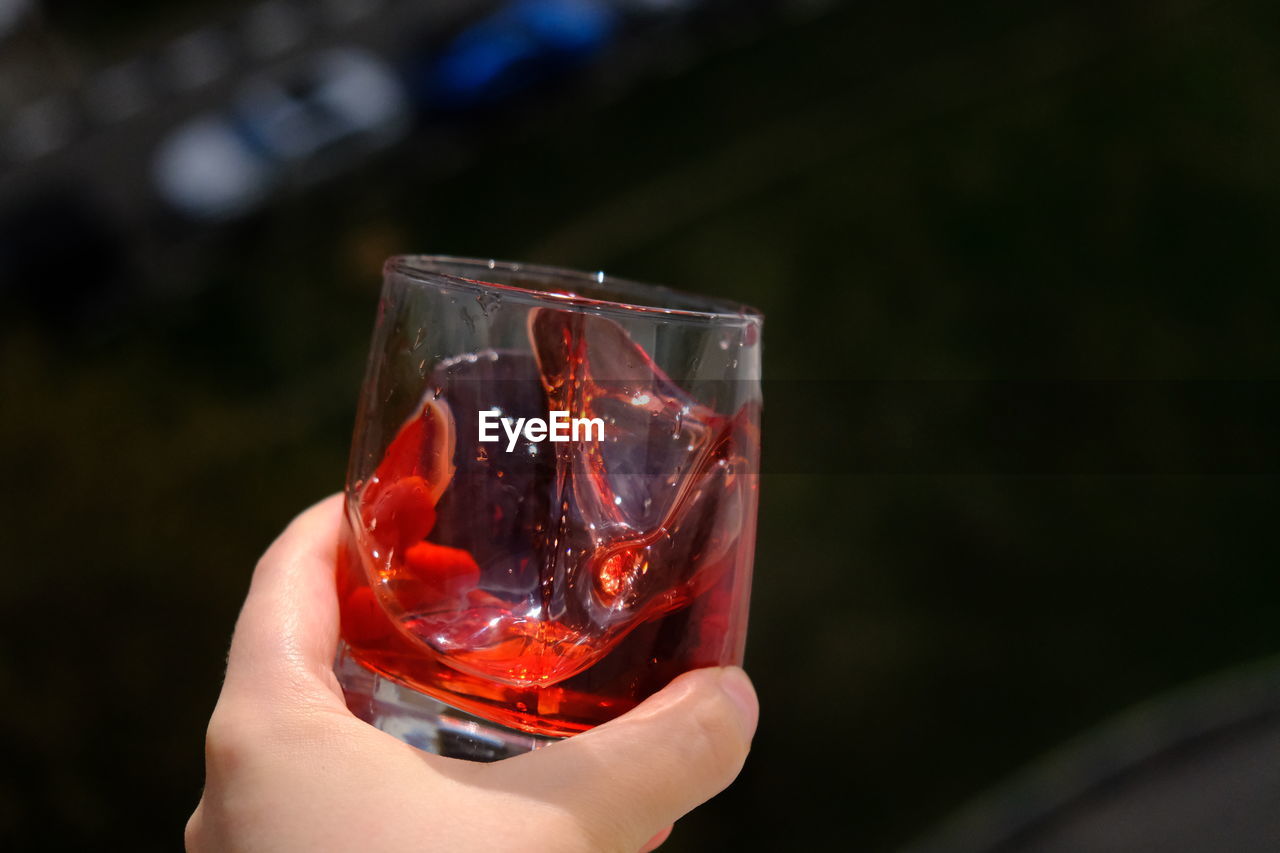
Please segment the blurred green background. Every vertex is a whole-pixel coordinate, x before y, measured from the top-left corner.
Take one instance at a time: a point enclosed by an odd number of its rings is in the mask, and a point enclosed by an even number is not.
[[[1254,381],[1271,395],[1279,361],[1280,9],[1270,2],[1119,2],[837,4],[732,18],[626,87],[566,91],[485,115],[446,139],[419,135],[340,177],[280,198],[237,222],[182,231],[158,213],[123,221],[110,298],[75,301],[100,273],[94,244],[66,246],[5,291],[0,388],[7,575],[0,587],[0,834],[26,849],[61,845],[173,850],[202,785],[202,731],[219,688],[228,637],[256,557],[295,512],[341,485],[383,257],[406,250],[516,259],[595,269],[739,299],[763,309],[769,386],[828,406],[766,405],[766,464],[748,662],[764,707],[748,768],[730,790],[680,822],[665,850],[894,849],[927,831],[972,796],[1127,706],[1199,677],[1280,652],[1275,466],[1210,466],[1234,421],[1201,430],[1211,406],[1165,416],[1159,406],[1119,410],[1137,422],[1112,426],[1157,448],[1133,469],[1077,461],[1088,443],[1040,450],[1033,464],[912,466],[910,434],[931,434],[916,408],[848,394],[868,380],[947,389],[949,460],[999,443],[999,415],[983,402],[984,381]],[[843,423],[905,436],[897,469],[849,463]],[[69,44],[127,38],[134,25],[102,30],[83,5],[65,4]],[[1236,431],[1264,457],[1275,421],[1256,414]]]

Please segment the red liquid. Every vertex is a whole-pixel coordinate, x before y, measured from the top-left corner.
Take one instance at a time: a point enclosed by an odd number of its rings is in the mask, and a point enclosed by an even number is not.
[[[570,735],[618,716],[687,670],[742,661],[755,522],[758,404],[748,403],[731,418],[717,415],[686,397],[611,320],[566,312],[538,310],[529,321],[534,356],[491,352],[456,360],[436,372],[437,388],[398,432],[371,478],[348,493],[347,522],[337,562],[343,636],[357,661],[389,678],[494,722],[542,735]],[[492,406],[514,417],[558,411],[607,420],[606,441],[507,445],[477,442],[477,412]]]

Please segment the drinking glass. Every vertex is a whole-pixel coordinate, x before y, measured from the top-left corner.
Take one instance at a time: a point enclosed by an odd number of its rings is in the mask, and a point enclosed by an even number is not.
[[[761,313],[745,306],[591,273],[523,264],[434,256],[400,256],[389,259],[357,416],[345,494],[345,517],[337,571],[342,640],[334,667],[350,708],[362,719],[426,751],[477,760],[497,760],[591,728],[627,711],[686,670],[742,662],[758,499]]]

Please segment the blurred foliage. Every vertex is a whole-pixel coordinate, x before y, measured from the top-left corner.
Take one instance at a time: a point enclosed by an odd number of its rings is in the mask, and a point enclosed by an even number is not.
[[[110,329],[53,330],[32,318],[10,317],[2,345],[8,576],[0,591],[0,739],[9,758],[0,779],[0,831],[27,849],[58,839],[171,850],[200,791],[202,729],[218,689],[227,639],[255,558],[294,511],[340,486],[382,257],[401,250],[491,256],[588,267],[743,299],[766,311],[766,366],[771,379],[1270,378],[1277,374],[1280,113],[1274,109],[1280,12],[1272,3],[852,4],[819,19],[763,34],[590,110],[576,102],[490,125],[454,172],[425,182],[433,152],[413,149],[171,254],[152,286],[163,295]],[[1120,708],[1188,679],[1280,649],[1274,475],[860,475],[777,473],[765,478],[749,662],[765,707],[756,749],[740,782],[677,827],[670,849],[889,849],[919,833],[975,792]],[[766,446],[803,443],[812,421],[842,411],[767,410]],[[1186,425],[1150,422],[1153,443]]]

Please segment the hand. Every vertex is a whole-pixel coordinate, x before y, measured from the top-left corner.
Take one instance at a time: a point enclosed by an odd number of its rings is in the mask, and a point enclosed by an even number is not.
[[[552,746],[488,765],[426,754],[359,720],[348,711],[331,667],[338,641],[338,610],[333,573],[342,502],[334,495],[300,515],[268,550],[258,565],[234,633],[224,686],[209,724],[206,743],[207,787],[185,831],[188,851],[449,851],[563,851],[567,853],[652,850],[666,839],[673,821],[726,787],[738,773],[747,754],[758,714],[755,692],[740,668],[708,669],[687,673],[620,718]]]

